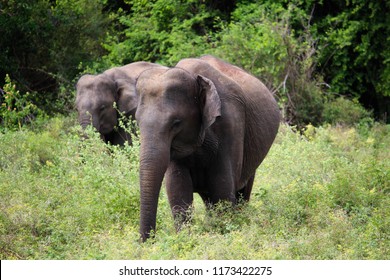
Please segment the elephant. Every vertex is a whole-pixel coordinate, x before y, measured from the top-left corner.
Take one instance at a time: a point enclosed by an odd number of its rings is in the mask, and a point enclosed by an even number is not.
[[[150,68],[166,68],[163,66],[148,62],[141,61],[128,64],[120,67],[116,67],[109,69],[102,73],[97,75],[92,75],[88,74],[81,76],[76,85],[77,93],[75,102],[78,113],[78,120],[83,129],[92,124],[96,130],[100,133],[101,138],[107,143],[109,142],[114,145],[124,145],[125,142],[131,144],[131,135],[121,127],[117,127],[118,123],[118,110],[123,113],[126,118],[134,117],[138,99],[135,93],[135,81],[139,74],[143,71]],[[117,110],[113,105],[115,101]]]
[[[267,154],[276,136],[280,121],[280,112],[276,101],[268,89],[256,78],[238,67],[211,56],[199,58],[185,58],[169,69],[155,68],[142,72],[136,82],[136,90],[138,97],[138,104],[135,116],[140,130],[140,229],[141,240],[146,241],[155,230],[158,198],[164,177],[169,202],[177,230],[188,220],[188,212],[193,202],[193,194],[198,193],[208,208],[223,200],[234,205],[241,201],[249,201],[256,170]]]

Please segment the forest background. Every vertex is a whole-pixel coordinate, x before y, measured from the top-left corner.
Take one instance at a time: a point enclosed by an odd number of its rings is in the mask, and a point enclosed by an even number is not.
[[[235,1],[197,0],[178,1],[170,0],[0,0],[0,259],[390,259],[390,128],[388,115],[390,103],[390,2],[382,0],[239,0]],[[175,232],[165,191],[160,194],[156,237],[144,244],[139,243],[139,142],[135,134],[133,145],[120,148],[103,143],[92,129],[87,129],[88,139],[82,138],[74,106],[76,81],[83,73],[100,73],[108,68],[142,60],[173,66],[182,58],[199,56],[203,54],[212,54],[245,69],[263,81],[275,95],[284,118],[276,139],[269,153],[257,172],[251,201],[233,212],[222,205],[215,211],[206,211],[199,197],[195,196],[193,221],[179,233]]]
[[[1,0],[0,5],[0,86],[4,87],[6,74],[13,80],[27,104],[32,103],[40,110],[50,115],[73,111],[74,84],[83,72],[98,73],[111,67],[142,60],[173,66],[182,58],[213,54],[245,69],[261,79],[274,93],[283,111],[285,122],[299,126],[341,122],[350,124],[371,117],[387,123],[390,103],[390,22],[388,1],[362,0],[335,1],[301,0],[288,1],[284,0],[269,1],[265,0],[219,1],[191,0],[182,1],[172,0],[119,0],[64,0],[60,1],[38,0]],[[1,119],[7,118],[6,108],[15,104],[9,101],[1,110]],[[27,116],[32,108],[24,109]],[[4,93],[1,101],[4,105]]]

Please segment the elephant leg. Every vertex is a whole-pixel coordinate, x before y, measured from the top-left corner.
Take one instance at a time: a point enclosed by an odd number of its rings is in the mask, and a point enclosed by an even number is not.
[[[221,158],[208,170],[207,183],[206,181],[207,191],[207,195],[203,195],[203,199],[208,207],[211,207],[217,203],[221,201],[227,201],[236,204],[235,189],[235,185],[236,181],[234,172],[232,167],[228,160]]]
[[[165,174],[166,186],[169,201],[172,213],[175,220],[175,225],[177,230],[181,229],[182,225],[189,221],[191,218],[191,208],[193,201],[193,184],[189,169],[174,161],[171,161]]]
[[[255,176],[254,174],[253,176],[251,176],[245,186],[241,190],[237,191],[236,196],[237,201],[241,201],[240,200],[245,202],[249,201],[253,185]]]
[[[211,210],[213,208],[214,204],[213,205],[211,197],[207,194],[203,193],[199,193],[199,194],[203,201],[207,209],[207,210]]]
[[[204,185],[204,191],[200,194],[207,208],[213,208],[214,205],[222,201],[229,202],[233,205],[235,205],[237,201],[236,196],[236,187],[238,183],[238,173],[239,168],[234,162],[238,162],[227,156],[222,156],[212,163],[206,172],[204,178],[205,178]],[[226,154],[231,155],[230,152]]]
[[[210,203],[214,204],[220,201],[228,201],[235,205],[237,201],[236,196],[236,190],[239,184],[239,180],[242,171],[243,153],[243,146],[242,144],[243,140],[238,137],[226,137],[223,143],[220,144],[220,149],[214,162],[210,164],[205,177],[206,179],[207,193]],[[233,131],[238,131],[237,135],[244,135],[244,133],[240,132],[240,128],[232,127],[228,127]]]
[[[218,203],[221,200],[230,202],[233,204],[237,204],[236,191],[238,188],[243,166],[244,154],[245,117],[244,110],[237,110],[237,104],[233,102],[226,102],[224,105],[224,109],[228,115],[225,119],[221,118],[217,128],[223,128],[223,134],[219,136],[219,143],[217,155],[213,163],[211,163],[208,169],[206,178],[208,178],[207,185],[208,192],[212,204]]]

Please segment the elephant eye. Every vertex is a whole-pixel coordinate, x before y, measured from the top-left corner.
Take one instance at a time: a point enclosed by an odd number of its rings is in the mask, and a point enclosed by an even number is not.
[[[172,127],[171,125],[172,129],[179,127],[182,122],[180,119],[174,119],[172,122]]]
[[[106,105],[102,105],[100,108],[100,111],[104,111],[106,109]]]

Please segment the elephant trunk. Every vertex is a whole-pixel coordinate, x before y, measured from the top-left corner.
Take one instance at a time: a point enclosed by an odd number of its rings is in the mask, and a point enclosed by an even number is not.
[[[89,113],[79,114],[79,123],[83,130],[84,130],[90,125],[92,125],[98,132],[100,128],[100,125],[98,119],[99,118],[93,118]],[[105,137],[106,136],[101,133],[100,134],[100,138],[104,141],[106,141]],[[83,136],[84,138],[88,138],[88,137],[85,133]]]
[[[80,113],[79,116],[79,122],[82,128],[85,129],[88,125],[92,125],[96,127],[95,125],[96,125],[93,121],[94,118],[92,118],[91,114],[90,114],[87,112],[83,113]]]
[[[140,190],[141,194],[140,225],[140,233],[143,242],[150,236],[151,231],[154,231],[156,226],[156,219],[159,193],[164,176],[167,169],[170,158],[170,145],[163,143],[164,140],[153,137],[144,137],[141,130],[140,166]]]
[[[83,130],[85,130],[89,124],[90,125],[91,125],[91,121],[90,118],[81,118],[79,122]]]

